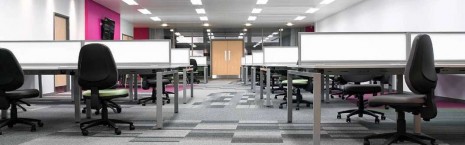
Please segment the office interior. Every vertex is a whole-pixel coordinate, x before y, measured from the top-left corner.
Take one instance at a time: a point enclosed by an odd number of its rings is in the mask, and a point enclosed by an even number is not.
[[[465,93],[462,88],[465,83],[465,57],[460,49],[465,49],[465,1],[460,0],[93,0],[0,0],[0,145],[100,144],[125,145],[152,144],[175,145],[188,144],[211,145],[378,145],[386,144],[459,145],[465,144]]]

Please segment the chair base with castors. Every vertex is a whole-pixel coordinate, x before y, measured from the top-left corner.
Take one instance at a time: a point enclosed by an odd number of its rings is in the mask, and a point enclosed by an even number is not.
[[[31,132],[34,132],[38,129],[35,127],[43,127],[44,124],[43,124],[41,120],[28,118],[20,118],[18,117],[17,108],[18,102],[25,102],[23,101],[19,101],[20,99],[37,97],[39,95],[39,91],[34,89],[31,89],[27,90],[18,90],[4,93],[6,94],[4,95],[8,98],[10,107],[10,117],[9,119],[5,119],[0,121],[0,129],[6,126],[11,129],[14,125],[19,124],[27,125],[31,127]]]
[[[381,120],[385,120],[386,118],[384,114],[384,113],[378,111],[368,110],[365,109],[365,100],[363,100],[363,94],[362,96],[358,95],[355,96],[358,98],[358,102],[357,103],[358,109],[354,109],[342,111],[338,112],[337,119],[342,119],[341,114],[350,113],[347,115],[346,122],[349,123],[351,122],[351,116],[358,115],[358,117],[363,117],[363,115],[367,115],[371,116],[375,118],[375,123],[379,125],[380,121],[378,114],[381,115]]]
[[[138,104],[142,104],[142,106],[145,106],[147,102],[150,102],[155,103],[157,99],[156,94],[156,79],[145,79],[145,81],[143,83],[143,89],[149,89],[150,87],[152,88],[152,92],[151,97],[143,98],[138,100]],[[169,104],[171,100],[169,97],[169,94],[174,94],[173,92],[169,92],[164,88],[171,82],[167,79],[163,79],[162,82],[163,88],[162,86],[162,91],[165,96],[162,102],[164,106],[166,100],[167,105],[168,104]]]
[[[108,101],[109,104],[108,105],[109,108],[113,110],[114,113],[121,113],[122,111],[122,110],[121,106],[112,101]],[[95,109],[96,111],[95,110],[95,115],[99,115],[100,113],[100,109]],[[87,109],[85,106],[82,110],[82,113],[86,113]],[[85,102],[84,103],[85,105]]]
[[[296,108],[296,110],[300,110],[300,104],[306,104],[306,106],[311,108],[313,103],[312,101],[303,100],[303,97],[301,93],[301,88],[305,88],[307,86],[308,80],[304,79],[300,79],[296,80],[293,80],[293,86],[297,87],[296,88],[296,93],[294,94],[296,97],[296,99],[294,99],[293,98],[292,103],[297,103]],[[282,109],[283,107],[283,105],[288,105],[287,102],[288,101],[284,101],[286,102],[280,103],[279,108]],[[288,98],[287,99],[292,99],[292,97]],[[286,82],[282,81],[284,82],[282,83],[287,83],[287,80]],[[284,97],[286,98],[286,96]]]

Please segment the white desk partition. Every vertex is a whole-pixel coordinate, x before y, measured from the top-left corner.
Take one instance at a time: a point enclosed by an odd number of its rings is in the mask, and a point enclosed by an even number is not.
[[[16,57],[20,64],[77,64],[78,60],[79,53],[81,48],[81,41],[4,41],[0,41],[0,48],[5,48],[10,50]]]
[[[413,46],[413,42],[416,36],[420,34],[428,34],[430,37],[432,41],[434,52],[434,56],[436,61],[458,61],[462,62],[465,61],[465,33],[461,32],[463,33],[457,32],[458,33],[450,32],[443,32],[445,33],[438,32],[434,32],[416,33],[416,32],[411,34],[411,43]]]
[[[176,64],[189,65],[190,63],[190,49],[188,48],[175,48],[171,49],[171,64]]]
[[[241,65],[245,65],[246,62],[245,57],[241,57]]]
[[[296,65],[298,61],[298,47],[288,46],[284,46],[280,47],[264,47],[263,49],[264,57],[264,64],[268,65],[279,64],[291,64]]]
[[[198,66],[207,66],[207,57],[203,56],[199,57],[201,56],[197,56],[195,57],[193,56],[189,58],[194,59],[195,59],[197,63]]]
[[[361,33],[299,33],[300,51],[300,58],[301,62],[325,62],[340,61],[344,62],[351,61],[374,62],[379,61],[406,61],[407,49],[407,33],[377,33],[363,32]]]
[[[263,65],[263,51],[252,51],[252,65]]]
[[[108,41],[102,40],[104,41],[85,41],[84,44],[99,43],[103,44],[109,47],[112,52],[114,58],[116,63],[142,63],[165,64],[169,64],[170,60],[170,40],[144,40],[122,41]]]
[[[245,58],[245,65],[252,65],[253,61],[253,59],[252,55],[246,55]]]

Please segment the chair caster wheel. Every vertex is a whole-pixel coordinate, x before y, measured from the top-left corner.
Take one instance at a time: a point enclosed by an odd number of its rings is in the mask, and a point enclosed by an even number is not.
[[[338,113],[337,118],[337,119],[341,119],[342,118],[340,113],[339,115]]]
[[[8,128],[12,128],[13,126],[13,124],[8,124],[8,126],[7,124]]]
[[[132,124],[130,124],[129,129],[131,130],[135,130],[135,126]]]
[[[350,117],[349,119],[348,117],[346,120],[347,123],[350,123],[351,121]]]
[[[370,145],[370,142],[368,140],[364,140],[364,141],[363,145]]]
[[[38,127],[43,127],[44,123],[40,122],[38,122]]]
[[[142,106],[146,106],[146,104],[142,104]]]
[[[119,128],[115,128],[115,134],[117,135],[121,135],[121,130]]]
[[[100,113],[100,111],[98,109],[95,113],[95,115],[99,115]]]
[[[312,105],[308,104],[307,103],[306,107],[310,107]]]
[[[2,135],[2,132],[0,132],[0,135]]]
[[[83,136],[88,136],[89,134],[90,133],[86,130],[82,129],[81,132]]]
[[[31,127],[31,132],[36,132],[36,126],[35,125]]]
[[[279,109],[283,109],[283,106],[279,106]]]
[[[379,124],[380,122],[380,121],[377,117],[375,120],[375,124]]]
[[[170,100],[166,100],[168,101],[165,103],[170,104]]]
[[[300,110],[300,108],[296,108],[296,110]]]
[[[116,111],[117,113],[121,113],[122,111],[122,109],[121,108],[117,108]]]
[[[277,97],[274,98],[277,99]]]
[[[85,113],[86,113],[86,109],[84,109],[80,112]]]
[[[381,120],[386,120],[386,117],[385,116],[381,116]]]

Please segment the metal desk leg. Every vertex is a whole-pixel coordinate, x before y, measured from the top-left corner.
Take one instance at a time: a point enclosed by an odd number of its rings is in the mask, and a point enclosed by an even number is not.
[[[292,123],[292,119],[293,117],[292,113],[293,109],[292,99],[293,97],[293,87],[292,76],[289,72],[287,75],[287,112],[288,110],[287,115],[288,123]],[[318,102],[317,100],[316,102]]]
[[[240,66],[240,81],[243,81],[243,68],[244,67]]]
[[[329,77],[329,76],[330,75],[325,75],[325,88],[324,86],[325,90],[325,103],[329,103],[330,96],[329,92],[330,93]]]
[[[178,113],[179,108],[178,105],[179,107],[178,100],[178,95],[179,97],[178,93],[179,94],[178,88],[179,84],[178,86],[179,82],[179,76],[177,71],[175,71],[174,76],[174,112],[177,113]]]
[[[126,83],[129,85],[129,90],[128,88],[129,92],[129,98],[130,100],[134,100],[133,89],[133,76],[134,75],[130,74],[125,75],[128,76],[128,79]]]
[[[264,71],[260,70],[259,75],[260,81],[259,79],[260,83],[259,81],[260,87],[260,99],[263,99],[264,83],[263,85],[263,72]]]
[[[138,98],[138,83],[137,74],[133,74],[134,82],[133,80],[134,84],[133,86],[134,92],[133,90],[134,94],[134,99],[132,100],[137,100]]]
[[[194,72],[195,71],[191,70],[190,85],[191,90],[190,88],[191,95],[191,98],[195,97],[194,96]]]
[[[187,97],[186,99],[187,91],[186,93],[187,83],[187,74],[186,69],[183,69],[183,103],[186,104],[187,102]]]
[[[157,87],[156,94],[156,106],[157,104],[156,112],[156,128],[159,129],[163,128],[163,127],[162,104],[163,99],[162,92],[162,87]],[[162,78],[163,76],[162,72],[157,72],[156,74],[157,86],[162,86]]]
[[[313,101],[313,112],[314,116],[313,133],[313,145],[320,145],[321,124],[321,102],[319,101]],[[314,91],[314,100],[318,100],[322,98],[322,92],[317,90],[319,90],[321,90],[322,86],[318,84],[322,84],[322,80],[321,76],[323,75],[314,74],[316,75],[313,75],[313,79],[314,83],[313,90],[315,90],[317,91]]]
[[[91,119],[92,110],[91,109],[91,100],[90,99],[86,99],[85,103],[86,101],[86,117],[87,119]]]
[[[247,85],[248,81],[248,67],[245,67],[245,82],[244,80],[245,83],[243,84]]]
[[[42,79],[42,75],[38,75],[38,84],[40,95],[39,93],[39,98],[42,98],[43,96],[43,90]]]
[[[208,73],[207,70],[208,72],[208,67],[204,67],[204,83],[208,83]]]
[[[319,83],[322,87],[320,89],[322,93],[326,91],[325,90],[323,86],[325,85],[324,82],[325,81],[320,81]],[[320,78],[324,78],[324,76],[325,75],[321,74]],[[324,97],[321,97],[321,101],[324,102]],[[315,98],[314,99],[315,101]]]
[[[255,87],[256,81],[255,83],[256,79],[256,68],[255,67],[251,67],[251,78],[252,76],[251,84],[251,88],[253,93],[255,93]]]
[[[1,119],[7,119],[7,110],[1,110]]]
[[[271,107],[272,106],[271,99],[271,92],[270,87],[271,89],[270,84],[271,86],[270,82],[271,74],[270,69],[267,69],[266,72],[266,97],[265,106]]]
[[[73,98],[75,110],[75,122],[77,123],[81,121],[81,113],[80,109],[81,97],[81,91],[79,85],[77,81],[77,75],[72,75],[71,78],[71,95]]]

